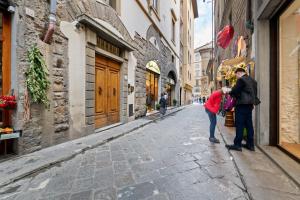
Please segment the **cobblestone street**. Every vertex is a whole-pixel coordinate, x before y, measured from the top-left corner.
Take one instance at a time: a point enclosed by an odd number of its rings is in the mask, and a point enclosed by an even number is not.
[[[223,143],[215,145],[208,142],[208,120],[202,106],[196,105],[187,108],[162,120],[153,123],[109,143],[81,154],[68,161],[27,178],[0,189],[0,199],[33,200],[42,200],[46,199],[57,200],[86,200],[90,199],[101,200],[137,200],[141,199],[154,200],[167,200],[184,199],[188,200],[215,199],[249,199],[248,195],[231,158]],[[221,139],[219,133],[217,137]]]

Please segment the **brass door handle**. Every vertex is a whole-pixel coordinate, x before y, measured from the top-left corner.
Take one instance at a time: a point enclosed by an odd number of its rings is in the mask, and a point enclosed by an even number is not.
[[[98,87],[98,94],[101,95],[102,95],[102,88],[100,87]]]

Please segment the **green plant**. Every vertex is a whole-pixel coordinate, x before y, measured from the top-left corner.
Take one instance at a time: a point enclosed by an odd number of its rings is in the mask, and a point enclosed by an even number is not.
[[[39,103],[44,104],[46,108],[49,108],[50,104],[49,105],[49,100],[47,96],[47,92],[50,86],[50,81],[48,80],[49,74],[45,61],[42,54],[35,44],[33,47],[29,49],[28,54],[28,58],[30,65],[28,69],[25,73],[26,79],[26,85],[32,100],[35,103]]]
[[[160,110],[160,104],[156,104],[156,110]]]
[[[177,104],[177,100],[175,99],[173,99],[173,106],[176,106]]]

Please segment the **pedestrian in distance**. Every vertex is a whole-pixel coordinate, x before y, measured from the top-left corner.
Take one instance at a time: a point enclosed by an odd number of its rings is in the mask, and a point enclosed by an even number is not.
[[[209,98],[208,101],[204,104],[205,110],[208,115],[210,122],[210,129],[209,127],[210,132],[209,141],[213,143],[220,143],[219,138],[218,140],[215,136],[215,130],[217,122],[217,118],[216,114],[217,114],[220,108],[220,105],[222,100],[222,96],[227,92],[227,88],[224,87],[224,88],[214,91]]]
[[[160,113],[163,117],[165,115],[167,108],[167,99],[165,98],[167,98],[164,92],[163,94],[162,92],[161,97],[159,102],[160,106]]]
[[[254,132],[252,118],[252,111],[255,105],[259,105],[260,101],[257,97],[257,83],[254,79],[247,75],[246,71],[242,68],[238,68],[235,72],[237,79],[238,79],[236,84],[228,94],[236,99],[235,112],[235,117],[236,135],[234,140],[234,144],[225,146],[230,150],[242,151],[242,147],[244,147],[251,151],[255,151],[254,142]],[[244,129],[245,127],[247,130],[247,142],[244,146],[242,144]]]

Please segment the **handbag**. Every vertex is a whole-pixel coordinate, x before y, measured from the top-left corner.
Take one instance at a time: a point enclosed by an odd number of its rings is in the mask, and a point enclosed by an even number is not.
[[[234,108],[236,104],[236,100],[234,98],[227,94],[225,97],[224,110],[226,111],[230,111]]]

